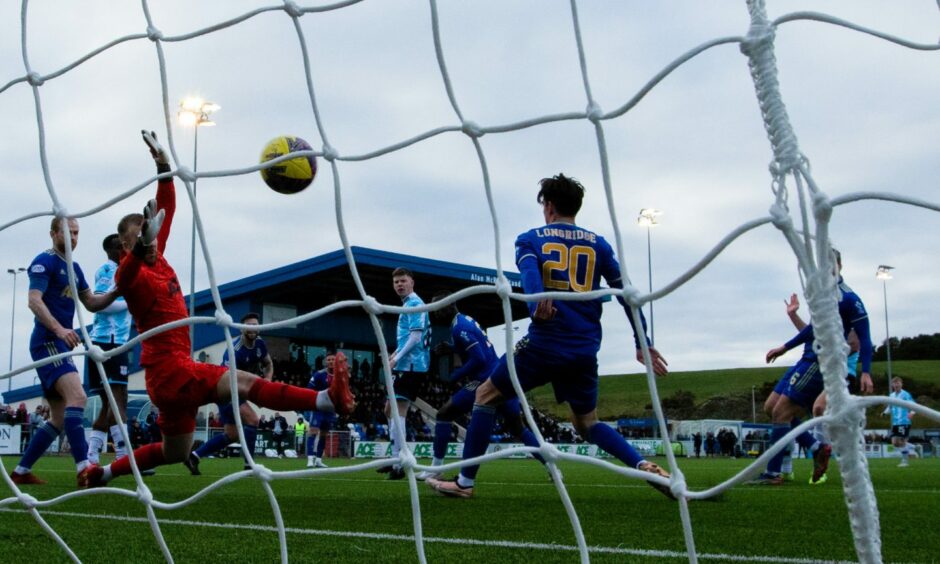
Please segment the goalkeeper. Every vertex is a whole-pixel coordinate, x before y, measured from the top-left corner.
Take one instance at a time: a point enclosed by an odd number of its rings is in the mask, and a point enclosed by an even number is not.
[[[193,361],[188,326],[179,326],[161,332],[143,340],[140,364],[144,367],[147,393],[159,410],[158,424],[163,434],[163,441],[138,448],[133,452],[139,469],[144,470],[165,464],[185,461],[190,452],[198,407],[208,403],[227,403],[232,401],[229,382],[223,376],[229,368]],[[159,179],[156,201],[150,199],[142,214],[129,214],[120,221],[118,229],[126,254],[121,261],[116,276],[117,289],[123,296],[141,334],[165,324],[187,318],[187,309],[176,274],[163,255],[166,247],[175,210],[175,189],[172,176]],[[237,370],[238,395],[264,407],[276,410],[316,410],[348,413],[354,406],[354,397],[349,388],[349,373],[344,357],[338,357],[336,365],[336,373],[327,394],[266,380],[243,370]],[[126,455],[104,468],[97,467],[91,486],[102,485],[113,478],[132,472]],[[170,171],[166,154],[153,132],[141,132],[161,175]]]

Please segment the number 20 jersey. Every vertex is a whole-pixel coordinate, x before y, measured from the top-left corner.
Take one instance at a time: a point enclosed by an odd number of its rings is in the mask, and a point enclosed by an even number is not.
[[[518,236],[515,244],[517,265],[525,280],[527,270],[536,268],[543,291],[585,292],[601,289],[601,276],[612,287],[622,287],[620,267],[609,244],[603,237],[573,224],[555,223],[532,229]],[[600,347],[602,332],[600,321],[602,310],[602,299],[582,300],[553,300],[553,306],[558,310],[551,321],[533,321],[528,330],[530,344],[579,355],[584,354],[596,355]]]

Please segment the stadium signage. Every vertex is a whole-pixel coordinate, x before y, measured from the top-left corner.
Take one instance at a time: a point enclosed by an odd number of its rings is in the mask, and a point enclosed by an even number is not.
[[[384,441],[355,441],[353,449],[355,458],[391,458],[391,443]],[[594,445],[588,444],[556,444],[555,446],[560,452],[596,458],[607,459],[611,458],[610,454]],[[647,455],[662,454],[662,440],[639,440],[631,442],[641,453]],[[408,442],[409,447],[416,458],[431,458],[433,454],[433,442]],[[445,458],[461,458],[463,454],[463,443],[449,443]],[[520,443],[499,443],[488,446],[487,453],[499,452],[503,450],[526,446]],[[526,458],[528,454],[513,454],[511,458]]]
[[[0,454],[4,455],[9,454],[19,454],[20,452],[21,425],[12,426],[3,424],[5,425],[0,425]]]

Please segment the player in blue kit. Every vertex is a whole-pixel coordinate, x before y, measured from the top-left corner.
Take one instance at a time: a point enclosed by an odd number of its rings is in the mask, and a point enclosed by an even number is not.
[[[808,324],[793,338],[783,345],[770,350],[766,355],[766,362],[771,363],[788,351],[802,344],[804,348],[800,361],[786,372],[775,388],[777,395],[771,410],[772,427],[771,446],[790,430],[792,421],[805,413],[811,412],[817,400],[824,391],[824,383],[814,346],[813,324]],[[833,250],[835,261],[839,295],[838,309],[846,339],[853,329],[859,340],[859,359],[862,365],[861,380],[870,382],[872,347],[867,312],[859,296],[850,289],[840,275],[842,266],[840,252]],[[770,459],[765,472],[751,483],[763,485],[782,485],[785,481],[780,472],[785,450]],[[831,445],[823,444],[814,451],[814,470],[810,482],[819,483],[826,472],[831,454]]]
[[[305,449],[307,453],[307,468],[325,468],[328,466],[322,460],[326,444],[326,438],[337,418],[335,413],[315,411],[306,411],[304,415],[308,423],[307,435]],[[324,368],[320,370],[314,370],[308,383],[307,388],[320,391],[328,389],[332,379],[336,352],[335,349],[329,349],[324,360]]]
[[[394,376],[393,387],[396,402],[395,409],[386,401],[385,414],[389,422],[389,434],[392,445],[391,451],[392,457],[397,457],[401,449],[397,439],[396,425],[404,426],[410,405],[416,400],[419,387],[427,376],[430,364],[430,351],[431,329],[428,315],[425,311],[399,314],[396,335],[396,349],[388,358]],[[425,304],[414,290],[415,281],[412,273],[409,269],[398,267],[392,273],[393,288],[402,301],[403,307],[419,307]],[[387,466],[379,468],[379,472],[389,472],[389,478],[395,480],[405,478],[405,473],[398,464],[390,468]]]
[[[433,321],[440,324],[449,323],[452,343],[442,342],[439,350],[456,353],[461,358],[461,366],[451,374],[449,380],[457,382],[467,378],[468,382],[437,411],[433,447],[433,466],[443,465],[454,421],[472,410],[477,387],[489,377],[499,361],[491,343],[477,322],[472,318],[458,311],[455,303],[430,313]],[[512,398],[498,406],[497,411],[502,416],[508,432],[528,446],[539,447],[538,440],[532,432],[523,426],[519,398]],[[419,480],[441,477],[439,473],[424,470],[415,477]],[[437,302],[450,296],[450,292],[441,292],[434,296],[433,301]],[[540,455],[535,455],[537,459],[544,463]]]
[[[906,468],[909,464],[909,456],[910,448],[907,441],[915,412],[904,407],[892,405],[885,408],[884,414],[890,414],[892,423],[891,434],[892,444],[900,451],[902,459],[898,466]],[[895,376],[891,381],[891,392],[889,397],[910,402],[915,402],[910,393],[903,389],[903,379]]]
[[[97,364],[86,358],[86,371],[89,392],[98,394],[103,405],[93,425],[88,444],[88,460],[98,465],[100,454],[106,445],[109,429],[111,434],[117,459],[127,453],[127,445],[124,439],[126,434],[116,422],[115,412],[119,413],[122,420],[126,420],[127,386],[129,367],[129,353],[125,351],[110,357],[102,364],[116,404],[112,406],[105,391],[102,377],[97,368]],[[112,304],[96,313],[90,334],[93,344],[105,351],[117,348],[126,343],[130,336],[131,317],[123,298],[118,297]],[[102,247],[109,259],[95,273],[95,294],[104,294],[115,289],[114,277],[123,248],[119,235],[115,232],[103,240]]]
[[[602,299],[557,301],[545,299],[528,304],[532,321],[527,334],[517,345],[514,356],[516,370],[522,389],[526,391],[551,382],[557,401],[569,403],[574,425],[579,434],[633,468],[668,478],[669,473],[654,463],[647,461],[613,428],[597,420],[596,409],[598,386],[597,357],[602,335],[600,320],[602,309]],[[560,174],[554,177],[541,180],[537,200],[541,205],[546,226],[523,232],[516,240],[516,263],[520,271],[525,294],[533,294],[545,291],[584,292],[601,289],[601,277],[613,288],[623,288],[620,269],[612,249],[604,238],[574,224],[582,203],[585,188],[575,180]],[[497,405],[516,396],[509,375],[505,354],[489,378],[477,388],[463,455],[465,460],[485,454],[489,442]],[[470,498],[473,494],[474,482],[479,466],[466,466],[454,480],[429,479],[426,483],[441,494],[453,497]],[[629,306],[620,298],[634,331],[637,359],[642,362],[639,337],[646,339],[644,320],[640,331],[634,326]],[[658,376],[667,374],[666,360],[651,346],[650,352],[653,369]],[[668,489],[653,485],[668,495]]]
[[[268,352],[267,346],[256,330],[246,328],[232,341],[235,354],[235,365],[237,369],[251,373],[270,381],[273,376],[273,362]],[[225,431],[215,435],[190,454],[184,464],[190,471],[192,475],[200,475],[199,466],[201,459],[214,454],[231,443],[239,440],[231,402],[218,405],[219,417]],[[239,409],[246,441],[249,452],[254,453],[259,417],[255,410],[244,399],[240,399]],[[240,319],[242,324],[253,326],[260,324],[260,317],[257,313],[249,312]],[[221,364],[226,367],[230,366],[228,351],[226,348]],[[245,469],[251,468],[246,464]]]
[[[50,231],[53,247],[37,256],[28,267],[29,285],[28,306],[36,318],[30,341],[30,352],[33,360],[37,361],[68,352],[80,344],[80,338],[72,328],[75,311],[75,302],[69,283],[67,262],[65,256],[68,236],[73,252],[78,243],[79,225],[76,219],[62,220],[57,218],[52,220]],[[35,432],[11,477],[15,484],[41,484],[46,483],[31,472],[31,468],[63,431],[68,439],[78,474],[77,483],[80,488],[89,487],[92,471],[97,466],[87,460],[88,447],[83,426],[84,407],[87,399],[76,367],[70,356],[38,367],[37,371],[44,395],[50,406],[51,418]],[[113,291],[95,295],[89,287],[78,263],[73,261],[78,298],[88,310],[94,312],[102,310],[114,301],[116,295]],[[63,228],[66,223],[68,227],[67,233]]]

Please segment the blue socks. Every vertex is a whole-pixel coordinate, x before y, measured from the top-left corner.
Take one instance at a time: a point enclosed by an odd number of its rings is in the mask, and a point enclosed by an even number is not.
[[[28,444],[27,448],[17,467],[24,469],[25,473],[29,471],[35,463],[45,452],[62,432],[51,423],[46,421],[34,434]]]
[[[629,467],[636,469],[638,464],[644,460],[642,456],[621,436],[619,432],[604,423],[598,422],[593,425],[589,430],[589,440],[621,461]]]
[[[64,432],[70,442],[73,459],[79,467],[80,472],[87,464],[87,454],[88,448],[83,424],[84,412],[84,407],[66,407],[64,421]]]
[[[435,431],[433,445],[433,458],[442,460],[445,458],[452,431],[452,423],[449,421],[438,420],[435,425]]]
[[[308,435],[306,439],[306,444],[305,451],[308,456],[314,456],[315,443],[318,435]]]
[[[495,422],[496,411],[494,407],[485,405],[475,404],[471,414],[471,418],[464,445],[464,452],[463,456],[465,460],[485,454],[490,442]],[[458,478],[458,483],[465,488],[471,486],[479,469],[478,465],[463,467]]]
[[[767,473],[776,475],[780,474],[783,459],[786,453],[785,450],[778,453],[769,460],[766,470]],[[788,433],[790,429],[790,425],[787,423],[782,424],[774,423],[771,434],[771,446],[775,445],[778,441]]]
[[[322,458],[326,445],[327,441],[328,433],[331,427],[330,423],[324,422],[326,421],[321,421],[320,429],[320,433],[318,436],[320,439],[316,446],[316,451],[315,456],[318,458]]]
[[[229,439],[224,432],[215,435],[207,441],[202,444],[194,453],[200,458],[204,458],[215,453],[230,443]]]
[[[811,452],[816,447],[818,442],[809,431],[805,431],[796,437],[796,442],[808,452]],[[791,420],[790,426],[792,430],[802,422],[798,417]]]
[[[250,425],[244,425],[243,428],[247,446],[249,453],[253,456],[255,452],[256,439],[257,435],[257,427]]]
[[[540,447],[539,443],[536,437],[532,431],[527,428],[523,430],[523,431],[520,437],[523,442],[526,446],[538,448]],[[541,455],[537,453],[533,453],[532,456],[541,463],[545,465],[545,460]]]

